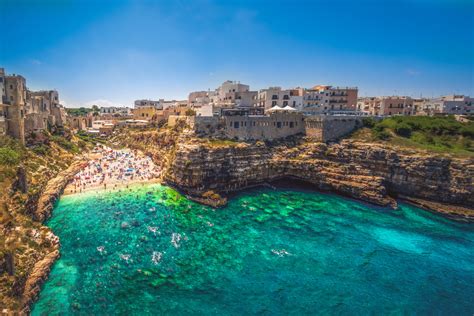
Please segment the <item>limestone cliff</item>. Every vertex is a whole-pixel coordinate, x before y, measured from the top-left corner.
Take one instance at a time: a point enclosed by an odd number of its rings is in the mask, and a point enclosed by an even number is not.
[[[40,290],[41,285],[47,276],[52,264],[59,255],[59,241],[49,228],[42,225],[43,221],[49,217],[53,205],[67,183],[84,161],[78,155],[79,147],[84,152],[93,145],[81,142],[75,138],[69,139],[56,135],[40,134],[36,140],[46,138],[41,143],[25,147],[8,138],[0,137],[0,146],[12,157],[17,159],[9,164],[0,164],[0,304],[2,313],[23,315],[29,313],[31,303],[35,300]]]
[[[179,144],[176,149],[175,159],[170,165],[165,177],[165,181],[189,194],[198,196],[210,189],[220,193],[226,193],[281,178],[296,178],[313,184],[319,189],[332,191],[382,206],[396,206],[394,198],[401,197],[412,199],[412,202],[429,200],[431,207],[441,211],[445,210],[444,204],[450,204],[450,212],[468,219],[474,220],[474,212],[470,208],[474,203],[474,163],[472,159],[458,159],[432,155],[416,151],[380,145],[349,141],[344,141],[339,144],[329,145],[321,143],[284,144],[269,146],[262,143],[253,145],[242,143],[225,146],[212,146],[201,144]]]

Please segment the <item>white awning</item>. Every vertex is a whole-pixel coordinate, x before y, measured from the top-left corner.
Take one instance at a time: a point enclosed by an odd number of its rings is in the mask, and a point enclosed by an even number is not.
[[[268,110],[266,111],[279,111],[283,110],[282,108],[277,105],[274,106]]]

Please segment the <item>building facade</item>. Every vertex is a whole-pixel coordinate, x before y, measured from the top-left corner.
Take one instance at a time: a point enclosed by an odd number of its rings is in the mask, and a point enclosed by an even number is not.
[[[25,124],[26,90],[26,80],[22,76],[13,74],[14,75],[6,75],[4,69],[0,67],[0,81],[2,84],[1,96],[3,112],[4,123],[3,123],[6,135],[8,135],[18,140],[23,144],[25,143]]]
[[[448,114],[468,115],[474,113],[474,98],[468,96],[460,95],[450,95],[446,96],[443,96],[439,98],[429,99],[423,102],[419,111],[420,112],[425,115]]]
[[[305,135],[317,141],[325,142],[334,141],[350,133],[363,125],[362,120],[363,118],[359,116],[329,115],[316,115],[314,116],[309,116],[305,117]]]
[[[380,116],[405,115],[416,115],[416,108],[413,101],[412,97],[402,96],[385,96],[383,97],[372,97],[360,98],[357,103],[357,110],[369,115]]]
[[[134,108],[137,109],[143,107],[154,107],[158,109],[162,109],[163,107],[159,100],[158,101],[143,99],[142,100],[138,100],[134,101]]]
[[[290,90],[284,90],[280,87],[270,87],[266,89],[261,89],[258,93],[256,103],[257,106],[265,109],[266,110],[276,106],[281,107],[290,106],[291,101],[290,96]]]
[[[333,111],[349,110],[354,111],[357,105],[358,87],[335,87],[327,85],[318,85],[304,90],[303,99],[303,111],[307,114],[316,114],[327,113]]]
[[[245,107],[249,107],[254,105],[254,101],[256,97],[257,93],[256,91],[250,91],[249,86],[235,81],[226,81],[214,91],[208,93],[209,103],[213,104],[215,108],[231,108],[236,106]]]
[[[113,107],[100,107],[100,114],[102,115],[109,114],[113,116],[127,116],[131,115],[131,109],[128,107],[115,107],[111,106]]]
[[[25,121],[25,130],[27,134],[33,132],[55,128],[63,128],[67,121],[65,108],[59,103],[59,93],[55,90],[44,90],[40,91],[27,91],[27,103]]]

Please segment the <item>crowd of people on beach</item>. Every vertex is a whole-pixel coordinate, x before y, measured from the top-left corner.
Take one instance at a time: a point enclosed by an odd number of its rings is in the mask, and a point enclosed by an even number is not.
[[[99,145],[94,148],[92,154],[97,157],[90,160],[88,164],[81,171],[77,173],[68,187],[70,193],[79,193],[91,188],[113,189],[120,185],[125,185],[130,183],[150,180],[158,177],[160,173],[159,168],[155,165],[150,157],[144,155],[138,151],[125,149],[115,150],[103,145]]]

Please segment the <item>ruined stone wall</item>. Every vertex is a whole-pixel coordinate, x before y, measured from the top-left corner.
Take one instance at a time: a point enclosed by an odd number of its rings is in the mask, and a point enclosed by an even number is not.
[[[208,116],[190,116],[186,118],[188,124],[198,135],[201,134],[204,136],[209,135],[213,135],[217,133],[219,129],[223,127],[221,121],[220,117]]]

